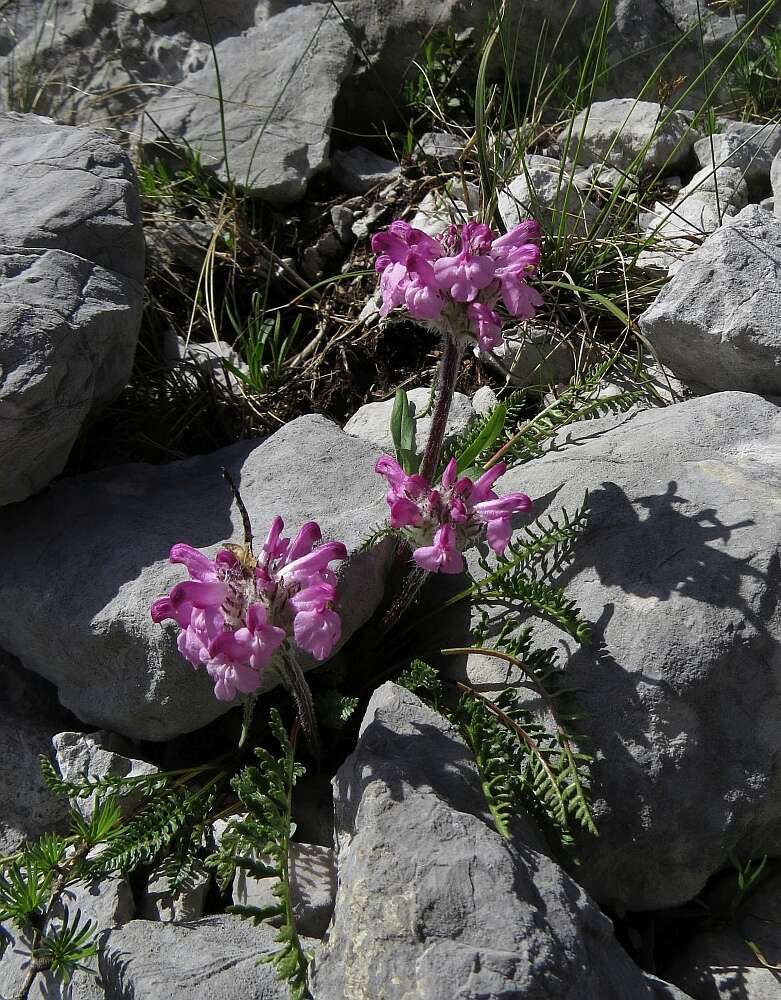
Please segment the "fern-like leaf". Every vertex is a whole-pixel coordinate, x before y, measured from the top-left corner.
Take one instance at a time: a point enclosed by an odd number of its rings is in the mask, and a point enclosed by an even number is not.
[[[502,450],[502,458],[511,466],[522,464],[542,454],[544,442],[554,436],[563,428],[575,422],[592,419],[612,413],[622,413],[649,394],[644,390],[620,391],[607,396],[597,395],[608,371],[612,365],[611,361],[587,370],[578,383],[568,386],[557,400],[532,419],[520,424],[512,419],[515,415],[514,409],[510,407],[503,441],[498,442]]]
[[[121,826],[108,843],[104,851],[88,863],[87,868],[91,876],[102,876],[114,872],[129,872],[142,863],[151,864],[186,824],[208,810],[208,802],[204,802],[203,789],[194,791],[183,785],[165,790]]]
[[[262,960],[272,963],[279,980],[286,982],[294,1000],[304,1000],[308,996],[306,983],[309,957],[304,950],[296,930],[291,895],[289,864],[290,840],[295,827],[292,818],[292,797],[294,785],[306,770],[296,761],[294,744],[290,741],[277,711],[272,708],[269,720],[271,730],[280,746],[281,755],[278,759],[262,746],[255,751],[259,766],[247,766],[233,778],[232,784],[247,815],[231,822],[222,837],[219,848],[206,862],[217,871],[223,885],[227,884],[237,867],[257,877],[276,876],[278,881],[273,891],[280,903],[266,908],[233,905],[228,911],[257,923],[270,917],[281,917],[281,925],[276,936],[277,950]]]
[[[169,778],[162,774],[148,774],[126,777],[108,774],[99,778],[84,775],[78,780],[65,780],[58,773],[52,761],[43,753],[39,758],[43,779],[48,788],[55,794],[71,800],[91,797],[94,793],[123,795],[132,792],[140,792],[147,798],[166,787]]]

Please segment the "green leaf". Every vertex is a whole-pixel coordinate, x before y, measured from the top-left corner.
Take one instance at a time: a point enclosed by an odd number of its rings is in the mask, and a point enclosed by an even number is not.
[[[33,864],[28,864],[25,858],[21,863],[13,863],[0,872],[0,920],[12,919],[21,926],[34,914],[43,912],[48,900],[53,877],[53,871],[41,871]]]
[[[72,829],[84,842],[92,846],[111,840],[118,832],[121,819],[121,813],[119,803],[116,795],[112,793],[103,798],[99,798],[95,801],[90,818],[86,820],[77,809],[73,809],[70,816]]]
[[[572,283],[553,280],[543,280],[537,283],[543,286],[559,288],[575,292],[580,295],[584,295],[601,305],[625,326],[630,329],[632,324],[630,319],[626,312],[605,296],[592,289]]]
[[[75,972],[81,970],[89,971],[85,960],[95,957],[98,951],[97,931],[94,923],[89,920],[81,924],[81,913],[78,909],[72,921],[67,908],[61,924],[54,934],[47,934],[43,939],[35,957],[48,961],[50,969],[58,974],[66,985]]]
[[[398,678],[397,683],[415,694],[423,694],[432,705],[436,708],[442,700],[444,693],[444,687],[437,670],[421,659],[413,659]]]
[[[458,473],[462,474],[469,470],[481,454],[489,449],[503,431],[506,419],[507,409],[504,404],[499,404],[491,411],[490,415],[477,436],[457,457],[457,465]]]
[[[282,906],[274,906],[274,905],[262,907],[238,905],[237,904],[226,907],[226,912],[239,916],[243,919],[250,919],[253,923],[257,924],[272,917],[283,915],[284,911]]]
[[[316,712],[321,724],[327,728],[335,730],[340,730],[353,714],[359,703],[359,699],[353,696],[349,696],[338,690],[328,690],[318,695],[315,700]]]
[[[229,882],[237,865],[261,877],[276,876],[278,880],[273,891],[280,903],[267,907],[232,906],[228,911],[256,923],[274,916],[281,917],[281,925],[276,941],[282,946],[262,960],[274,965],[278,980],[287,982],[292,997],[305,997],[308,959],[297,933],[290,892],[289,853],[291,837],[296,827],[292,820],[292,794],[297,780],[306,770],[295,760],[295,748],[276,709],[270,709],[269,728],[280,745],[281,755],[279,759],[262,746],[255,749],[258,766],[246,766],[230,782],[247,814],[244,819],[233,820],[223,834],[217,851],[205,863],[217,871],[223,886]]]
[[[390,430],[397,459],[406,473],[411,474],[417,471],[419,461],[416,452],[416,422],[412,412],[406,392],[402,389],[397,389],[390,421]]]

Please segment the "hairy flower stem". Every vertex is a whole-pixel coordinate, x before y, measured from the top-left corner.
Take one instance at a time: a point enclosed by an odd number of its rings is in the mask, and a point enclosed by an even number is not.
[[[241,732],[238,744],[238,749],[242,749],[246,742],[251,726],[255,706],[257,699],[257,694],[252,693],[248,696],[244,702],[243,711],[243,716]]]
[[[309,746],[311,754],[317,759],[322,758],[322,748],[319,736],[319,731],[310,688],[305,679],[303,672],[293,656],[285,651],[275,665],[284,685],[292,695],[295,701],[302,730]]]
[[[443,338],[443,351],[437,378],[438,391],[429,435],[419,472],[429,483],[434,481],[441,454],[447,423],[464,348],[463,338],[457,339],[446,333]],[[407,571],[402,580],[399,590],[382,619],[379,630],[379,637],[384,636],[400,619],[415,600],[428,574],[415,566],[411,572]],[[397,549],[396,559],[405,563],[410,561],[411,549],[408,543],[402,542]]]
[[[414,602],[420,590],[428,575],[426,571],[412,564],[412,567],[404,579],[400,589],[381,621],[379,631],[379,637],[385,636],[397,623]],[[410,558],[410,548],[405,545],[407,557]]]
[[[464,348],[462,338],[456,339],[449,334],[445,334],[443,340],[443,351],[438,376],[438,394],[435,406],[429,435],[419,472],[421,476],[430,482],[434,481],[441,454],[447,423]]]

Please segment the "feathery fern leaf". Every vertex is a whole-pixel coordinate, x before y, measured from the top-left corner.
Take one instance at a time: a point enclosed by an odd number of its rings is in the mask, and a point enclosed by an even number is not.
[[[152,863],[186,825],[209,811],[208,786],[194,791],[184,784],[166,789],[118,828],[102,853],[88,862],[87,869],[92,876],[102,876],[116,871],[129,872],[141,863]]]
[[[278,712],[272,708],[269,719],[270,727],[283,753],[278,759],[264,748],[255,749],[258,766],[247,766],[233,778],[232,785],[246,814],[232,821],[223,835],[218,849],[206,862],[216,871],[225,886],[238,866],[256,877],[276,876],[278,880],[273,892],[280,903],[263,908],[234,905],[229,911],[256,923],[277,915],[283,919],[276,938],[278,949],[263,960],[272,963],[279,980],[287,983],[294,1000],[304,1000],[308,995],[306,983],[309,957],[305,952],[296,931],[292,905],[289,866],[290,840],[295,828],[292,819],[292,794],[296,782],[306,771],[296,760],[294,743],[289,740]]]
[[[567,425],[584,420],[597,418],[612,413],[623,413],[648,394],[643,390],[620,391],[608,396],[597,395],[607,372],[612,365],[612,360],[587,371],[578,383],[568,386],[556,400],[534,417],[524,422],[514,420],[518,407],[509,407],[503,438],[498,441],[504,461],[510,466],[521,464],[542,454],[544,442],[554,436]]]
[[[158,773],[124,777],[110,774],[97,778],[85,774],[78,780],[66,780],[61,777],[50,759],[42,753],[39,760],[43,778],[46,785],[54,794],[70,799],[88,798],[96,793],[109,793],[126,794],[130,792],[142,792],[145,798],[164,788],[168,782],[168,776]]]

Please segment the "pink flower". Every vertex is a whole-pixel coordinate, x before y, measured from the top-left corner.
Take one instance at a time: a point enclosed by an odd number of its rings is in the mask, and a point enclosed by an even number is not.
[[[412,254],[409,261],[407,278],[404,284],[404,301],[411,316],[416,319],[428,320],[437,318],[441,313],[444,306],[444,301],[440,293],[434,270],[430,263],[417,255]]]
[[[433,319],[439,316],[444,305],[430,262],[442,255],[442,248],[438,242],[423,232],[397,219],[389,228],[388,232],[374,235],[371,246],[378,254],[374,267],[381,273],[380,286],[383,301],[380,313],[384,316],[403,302],[412,316],[418,319]]]
[[[217,699],[223,701],[232,701],[238,693],[252,693],[258,689],[260,682],[260,673],[245,663],[212,660],[206,664],[206,670],[214,684],[214,694]]]
[[[479,347],[481,351],[490,352],[502,343],[501,328],[501,320],[498,314],[485,303],[475,302],[469,302],[467,312],[472,330],[476,333]]]
[[[335,588],[328,584],[320,582],[302,590],[291,599],[291,603],[297,612],[294,622],[294,632],[297,644],[319,660],[326,660],[341,637],[341,620],[331,607],[335,597]]]
[[[531,319],[536,309],[542,304],[542,299],[538,292],[527,285],[526,280],[538,269],[540,258],[539,241],[541,237],[540,225],[530,219],[517,225],[503,236],[493,242],[491,254],[496,263],[496,276],[500,282],[502,299],[509,312],[513,315]]]
[[[463,226],[461,233],[461,252],[455,256],[445,256],[436,261],[433,269],[439,287],[448,290],[453,299],[458,302],[472,302],[480,291],[488,287],[493,281],[495,270],[495,264],[492,258],[482,251],[490,250],[492,233],[487,226],[477,223],[468,223]]]
[[[531,319],[543,302],[542,297],[538,291],[525,283],[514,274],[510,273],[502,276],[502,297],[506,307],[512,315],[525,319]]]
[[[464,561],[462,555],[455,545],[455,535],[453,527],[448,524],[442,524],[437,530],[434,536],[433,545],[426,547],[419,547],[413,553],[413,557],[419,566],[431,572],[441,572],[451,574],[461,573],[464,569]]]
[[[208,664],[210,657],[209,648],[212,641],[223,628],[224,622],[222,614],[218,611],[192,609],[190,619],[178,636],[177,645],[180,653],[197,669]]]
[[[223,630],[210,642],[209,653],[211,658],[223,657],[225,660],[248,664],[252,669],[258,672],[270,662],[274,653],[285,640],[285,630],[268,623],[268,612],[264,605],[255,602],[248,609],[246,615],[246,626],[232,632]]]
[[[506,462],[498,462],[485,471],[473,484],[469,495],[470,501],[474,504],[496,496],[492,490],[493,485],[507,470]]]
[[[501,342],[502,318],[495,308],[500,298],[510,315],[530,319],[542,303],[542,296],[527,284],[539,268],[541,229],[535,221],[527,220],[498,238],[486,224],[471,221],[458,228],[453,225],[437,240],[397,219],[386,232],[374,235],[371,243],[377,255],[375,267],[380,274],[381,315],[386,316],[396,308],[404,307],[411,317],[452,336],[461,336],[471,331],[482,351],[494,350]]]
[[[155,623],[173,619],[181,630],[177,640],[179,651],[195,668],[205,667],[214,684],[216,698],[229,701],[238,694],[258,690],[264,669],[270,665],[274,656],[291,637],[300,649],[322,660],[330,656],[341,635],[341,620],[334,606],[336,599],[336,577],[329,564],[347,558],[347,549],[341,542],[321,542],[322,532],[314,520],[303,525],[292,541],[282,537],[283,520],[275,516],[254,566],[252,559],[241,562],[229,549],[220,550],[214,560],[188,545],[178,544],[171,549],[171,561],[185,566],[192,579],[174,585],[169,596],[157,599],[149,611]]]
[[[532,508],[532,503],[529,497],[522,493],[511,493],[501,497],[480,502],[474,505],[474,512],[487,526],[487,540],[490,547],[499,555],[503,552],[511,537],[512,523],[512,515],[517,512],[528,512]]]
[[[347,556],[347,550],[343,543],[337,542],[327,542],[290,562],[286,562],[277,570],[277,577],[280,581],[297,583],[303,586],[308,585],[319,577],[327,569],[329,562],[345,560]]]
[[[530,511],[532,504],[529,497],[521,493],[513,493],[500,497],[493,491],[494,484],[507,470],[505,463],[499,462],[486,471],[474,482],[467,476],[458,477],[456,458],[449,460],[436,490],[419,475],[409,477],[392,457],[383,454],[374,467],[390,484],[387,498],[391,513],[391,527],[400,531],[416,546],[412,556],[418,565],[430,572],[459,573],[465,566],[460,552],[484,533],[489,546],[499,555],[503,552],[512,534],[512,514]]]
[[[421,230],[413,227],[401,220],[396,220],[390,224],[387,232],[375,234],[372,239],[372,248],[378,255],[375,266],[378,271],[382,271],[391,263],[406,263],[409,254],[412,250],[427,260],[434,260],[441,256],[443,251],[440,243]]]

